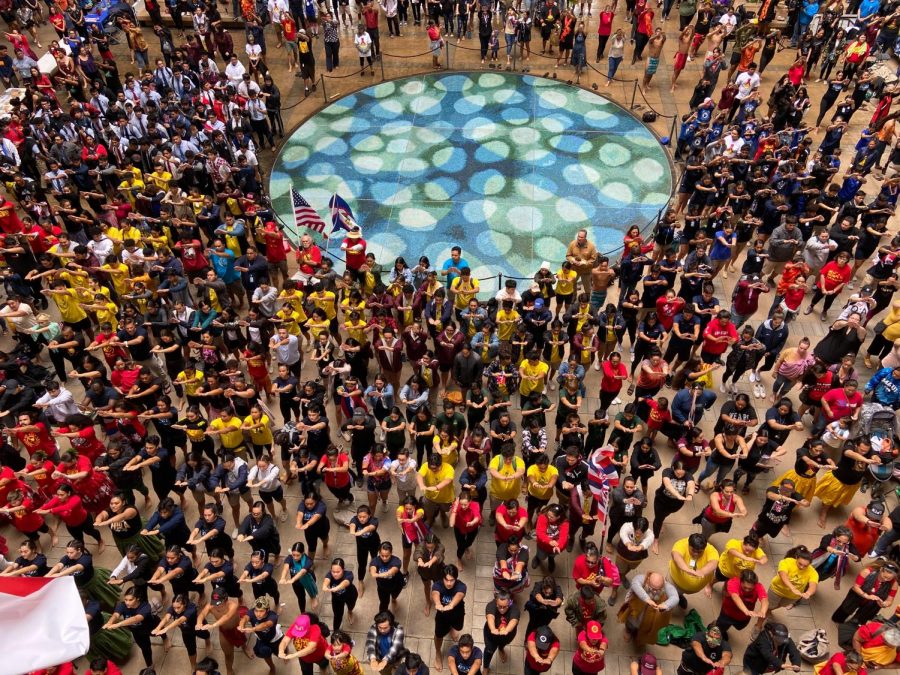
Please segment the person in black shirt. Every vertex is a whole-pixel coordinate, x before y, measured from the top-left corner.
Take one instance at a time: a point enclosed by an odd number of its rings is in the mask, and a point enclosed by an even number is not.
[[[140,647],[146,666],[150,669],[153,665],[153,653],[150,639],[152,631],[158,626],[159,620],[153,613],[150,603],[140,597],[135,588],[130,588],[125,593],[122,601],[117,604],[109,620],[102,627],[107,630],[126,627],[130,630],[135,642]]]
[[[731,645],[722,638],[722,633],[718,626],[712,625],[705,633],[699,632],[692,637],[690,646],[683,652],[681,662],[677,669],[677,675],[704,675],[718,668],[727,668],[733,657]]]
[[[440,671],[443,667],[443,661],[442,648],[443,638],[449,633],[452,639],[456,640],[459,632],[463,629],[465,617],[465,603],[464,599],[467,591],[466,585],[459,580],[459,569],[454,565],[450,564],[443,567],[443,578],[432,585],[431,596],[435,611],[435,667]]]
[[[183,595],[187,596],[191,592],[198,593],[201,603],[204,603],[205,591],[204,585],[195,583],[199,573],[193,566],[191,560],[178,545],[174,545],[168,548],[153,575],[148,586],[162,594],[162,604],[166,602],[165,582],[170,582],[174,596]]]
[[[242,522],[239,528],[238,541],[249,543],[254,550],[262,550],[267,555],[274,555],[274,563],[278,564],[281,550],[280,535],[274,520],[266,511],[264,502],[259,500],[253,503],[249,513]]]
[[[237,629],[244,634],[255,634],[256,638],[253,648],[254,654],[266,662],[271,672],[276,672],[272,656],[278,653],[279,644],[284,636],[278,621],[278,616],[275,611],[271,610],[269,600],[265,598],[259,598],[250,612],[243,616]]]
[[[586,484],[588,469],[587,464],[581,457],[580,449],[574,446],[566,448],[565,454],[556,457],[553,464],[559,473],[559,479],[556,484],[557,495],[561,504],[568,504],[570,500],[571,490],[579,485]]]
[[[250,562],[246,565],[240,578],[238,579],[239,583],[250,583],[254,597],[258,600],[267,595],[272,598],[277,607],[280,603],[280,593],[274,577],[274,566],[267,561],[267,553],[262,550],[255,550],[252,555]]]
[[[192,668],[197,669],[197,637],[204,639],[207,653],[211,651],[212,645],[209,631],[196,629],[198,609],[196,604],[190,601],[187,595],[180,594],[175,596],[172,603],[162,618],[158,626],[150,634],[163,637],[175,628],[180,629],[184,645],[187,651]]]
[[[387,611],[390,601],[395,602],[406,583],[406,578],[401,572],[401,560],[393,554],[393,548],[391,542],[383,542],[380,547],[378,554],[372,561],[369,567],[370,576],[376,580],[377,591],[379,599],[379,612]]]
[[[801,667],[801,656],[785,625],[778,623],[767,623],[761,633],[746,649],[743,660],[743,667],[746,672],[752,673],[777,672],[781,670],[791,670],[799,672]]]
[[[808,507],[810,502],[804,498],[802,494],[795,491],[795,485],[793,481],[787,478],[782,480],[779,486],[771,486],[767,489],[765,502],[751,530],[761,540],[766,536],[774,538],[779,534],[784,527],[788,525],[792,512],[797,506]]]

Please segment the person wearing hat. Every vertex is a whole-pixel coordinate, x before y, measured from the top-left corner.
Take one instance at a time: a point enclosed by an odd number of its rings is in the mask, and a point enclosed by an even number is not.
[[[253,647],[253,653],[258,657],[263,659],[269,667],[271,673],[275,673],[275,666],[272,657],[276,652],[284,635],[278,621],[278,614],[271,609],[269,599],[265,597],[260,597],[255,602],[253,609],[242,617],[239,623],[238,630],[247,635],[255,634],[256,638]]]
[[[763,630],[746,649],[743,660],[744,671],[750,675],[763,675],[763,673],[776,672],[785,670],[799,672],[801,668],[801,656],[785,625],[778,623],[770,622],[765,624]]]
[[[608,640],[603,634],[601,624],[596,621],[589,621],[583,630],[578,633],[577,640],[577,649],[573,655],[572,670],[573,675],[592,675],[605,669],[605,655],[608,645]]]
[[[676,671],[677,675],[705,675],[718,669],[725,669],[732,660],[733,654],[730,643],[723,639],[722,632],[718,626],[713,625],[704,632],[698,632],[692,637],[690,646],[683,651],[681,661]]]
[[[211,593],[209,603],[198,613],[196,630],[201,631],[211,631],[218,628],[220,638],[219,643],[224,655],[226,671],[227,675],[234,675],[234,647],[240,647],[249,658],[253,658],[246,634],[238,628],[242,617],[238,599],[229,597],[225,589],[218,588]]]
[[[364,275],[362,269],[366,261],[366,250],[367,242],[363,239],[361,230],[358,226],[354,226],[347,234],[340,245],[340,249],[345,252],[345,262],[346,268],[353,276],[361,281]]]
[[[549,626],[541,626],[526,637],[525,647],[524,670],[525,675],[533,675],[549,671],[559,652],[560,642]]]
[[[311,621],[311,615],[300,614],[285,632],[278,647],[278,656],[285,661],[296,659],[300,661],[300,667],[303,675],[314,675],[314,665],[318,665],[323,672],[327,670],[329,663],[326,657],[328,642],[323,636],[319,623]],[[295,651],[291,654],[286,653],[289,645],[293,645]]]
[[[854,585],[849,589],[845,598],[833,613],[830,619],[836,624],[852,622],[858,625],[863,625],[875,618],[882,609],[890,607],[898,591],[898,574],[900,574],[900,566],[894,562],[874,561],[857,575]]]
[[[879,499],[874,499],[866,505],[860,504],[852,510],[845,524],[852,534],[852,540],[860,556],[866,556],[872,551],[883,531],[891,530],[891,519],[887,516],[885,503]]]
[[[630,675],[663,675],[663,670],[661,666],[654,655],[649,653],[645,653],[638,659],[632,662],[630,666]]]

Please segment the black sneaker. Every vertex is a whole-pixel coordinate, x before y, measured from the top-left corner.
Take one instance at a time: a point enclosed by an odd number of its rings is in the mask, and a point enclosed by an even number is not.
[[[574,539],[570,538],[566,546],[566,551],[568,552],[572,552],[574,547]]]
[[[536,570],[539,564],[539,559],[536,557],[532,559],[531,564],[531,568]]]
[[[402,575],[402,586],[404,589],[407,585],[409,580],[409,573],[405,573],[403,574]]]
[[[688,601],[684,595],[679,595],[678,607],[679,606],[682,610],[687,609],[688,605]]]
[[[548,561],[548,570],[552,573],[554,572],[556,568],[556,564],[554,558],[549,556]]]

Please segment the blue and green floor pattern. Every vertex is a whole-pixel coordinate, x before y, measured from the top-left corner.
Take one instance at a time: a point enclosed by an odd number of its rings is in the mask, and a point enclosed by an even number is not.
[[[502,72],[430,73],[376,84],[332,102],[299,126],[286,141],[274,165],[269,188],[275,210],[295,240],[290,195],[291,184],[329,221],[327,203],[335,191],[350,203],[371,252],[388,268],[395,256],[404,256],[411,265],[423,254],[438,266],[458,243],[476,276],[531,276],[544,260],[552,262],[554,272],[577,229],[584,226],[601,251],[616,250],[630,225],[646,226],[667,203],[672,189],[672,166],[657,137],[632,115],[609,100],[590,91],[547,78]]]

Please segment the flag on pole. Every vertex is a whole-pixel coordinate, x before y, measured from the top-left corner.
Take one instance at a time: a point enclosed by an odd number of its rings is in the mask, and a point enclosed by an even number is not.
[[[4,654],[0,662],[0,675],[15,675],[69,662],[84,655],[90,647],[90,636],[83,606],[74,579],[70,577],[49,578],[31,577],[0,577],[0,653]]]
[[[335,193],[332,197],[329,204],[331,211],[333,231],[341,229],[349,232],[355,227],[359,227],[349,205],[345,200]]]
[[[293,211],[295,220],[295,224],[298,229],[302,227],[310,229],[321,234],[327,239],[328,237],[325,231],[326,227],[326,223],[296,189],[292,187],[291,191]]]

